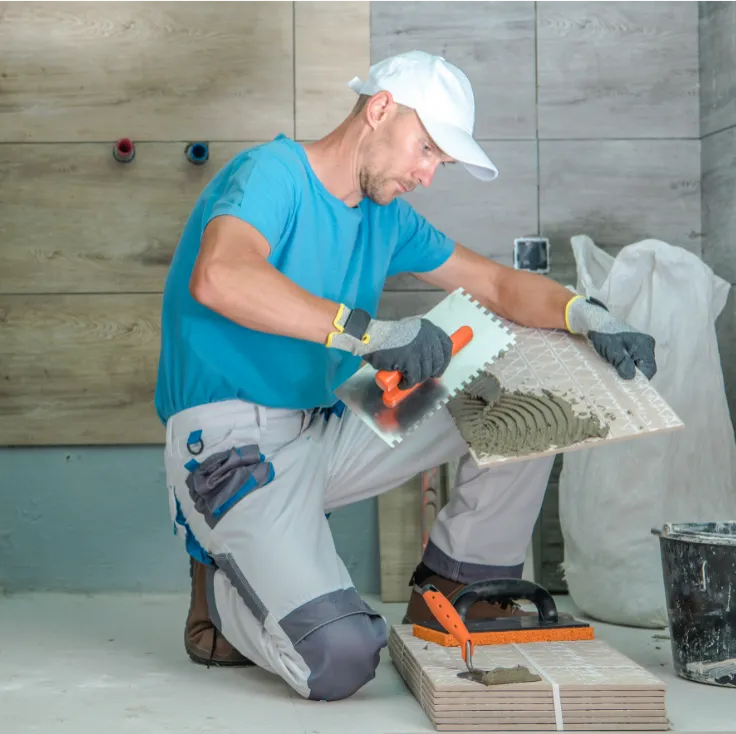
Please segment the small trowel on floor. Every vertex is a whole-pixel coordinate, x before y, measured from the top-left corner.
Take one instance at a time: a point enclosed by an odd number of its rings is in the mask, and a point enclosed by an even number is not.
[[[533,673],[526,667],[518,666],[511,668],[502,668],[498,667],[491,670],[486,670],[474,667],[473,662],[474,640],[462,618],[446,596],[440,592],[437,588],[430,584],[424,587],[422,595],[432,613],[445,630],[457,640],[460,646],[462,657],[468,670],[458,673],[458,677],[471,680],[486,686],[517,683],[542,681],[541,677]]]
[[[335,391],[338,398],[390,446],[396,446],[424,421],[436,413],[490,364],[515,343],[515,336],[489,311],[463,289],[457,289],[426,314],[425,318],[444,330],[452,338],[453,350],[449,365],[441,377],[430,379],[408,390],[401,390],[397,387],[401,379],[399,372],[377,371],[367,363],[363,364],[356,373]]]

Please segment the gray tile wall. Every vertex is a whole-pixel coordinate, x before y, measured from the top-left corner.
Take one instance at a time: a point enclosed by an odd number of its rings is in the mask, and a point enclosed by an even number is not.
[[[476,134],[499,170],[499,177],[489,185],[475,181],[458,166],[440,170],[429,190],[415,191],[409,198],[430,221],[463,244],[506,265],[511,265],[514,238],[535,233],[551,238],[553,278],[567,285],[577,282],[569,238],[583,233],[614,254],[623,246],[647,237],[659,238],[701,255],[700,131],[697,2],[372,2],[371,62],[392,54],[418,48],[442,55],[465,70],[474,88],[476,99]],[[559,592],[566,586],[557,569],[563,553],[557,506],[556,477],[554,473],[534,536],[536,580]],[[381,316],[392,317],[428,310],[442,297],[410,277],[393,279],[382,302]]]
[[[701,126],[701,135],[706,136],[733,127],[736,122],[736,2],[699,2],[700,39],[700,68],[701,90],[700,100]]]
[[[552,277],[566,284],[576,282],[570,237],[584,232],[612,252],[641,238],[656,237],[701,254],[700,144],[698,86],[698,11],[696,2],[396,2],[372,3],[371,61],[415,47],[443,55],[464,70],[474,87],[476,99],[476,134],[499,169],[499,177],[489,185],[474,180],[460,168],[440,169],[430,190],[415,191],[408,199],[436,225],[467,246],[505,264],[511,264],[514,237],[539,233],[552,239]],[[424,287],[413,278],[396,278],[388,285],[389,290],[420,290]]]
[[[598,245],[614,253],[624,246],[645,238],[656,238],[701,254],[700,218],[700,142],[696,139],[662,139],[648,139],[539,141],[540,176],[540,216],[543,234],[556,246],[555,277],[567,283],[576,283],[575,262],[568,244],[570,236],[579,233],[589,234]]]
[[[697,32],[697,2],[542,2],[537,4],[539,107],[539,130],[541,138],[580,139],[642,139],[698,138],[699,133]]]
[[[700,72],[701,94],[700,99],[703,247],[703,258],[714,271],[732,284],[736,284],[736,2],[700,2]],[[732,289],[731,296],[717,324],[724,377],[732,417],[736,417],[736,349],[733,345],[736,337],[736,298]]]
[[[443,56],[464,70],[473,85],[479,114],[476,125],[476,134],[483,140],[514,139],[534,139],[536,134],[535,55],[535,2],[406,2],[398,0],[394,2],[373,2],[371,9],[371,62],[398,53],[418,49]]]

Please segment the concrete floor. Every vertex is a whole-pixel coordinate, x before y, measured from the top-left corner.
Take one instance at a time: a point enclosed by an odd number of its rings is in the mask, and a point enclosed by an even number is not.
[[[29,732],[82,734],[160,732],[238,734],[411,734],[435,731],[397,673],[385,650],[376,679],[349,700],[329,704],[304,701],[278,679],[257,669],[208,669],[191,663],[182,650],[182,626],[189,598],[181,595],[96,595],[36,594],[0,597],[0,733],[25,734]],[[654,639],[655,631],[596,625],[596,635],[659,676],[668,684],[667,705],[673,731],[728,732],[736,731],[736,690],[706,686],[679,679],[673,672],[668,640]],[[393,624],[400,621],[405,605],[388,605],[369,599]],[[559,609],[576,612],[568,598],[558,599]]]

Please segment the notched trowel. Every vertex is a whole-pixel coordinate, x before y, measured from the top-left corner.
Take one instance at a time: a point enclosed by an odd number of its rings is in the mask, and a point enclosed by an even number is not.
[[[426,314],[425,318],[444,330],[453,340],[453,355],[447,368],[441,377],[430,379],[408,390],[399,390],[397,386],[401,378],[398,372],[378,371],[365,362],[357,372],[335,391],[338,398],[390,446],[396,446],[424,421],[436,413],[490,364],[515,343],[515,336],[489,311],[463,289],[457,289]]]

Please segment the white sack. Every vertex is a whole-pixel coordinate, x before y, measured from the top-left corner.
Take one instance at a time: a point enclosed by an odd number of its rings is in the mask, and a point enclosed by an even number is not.
[[[646,240],[625,247],[615,259],[599,248],[585,235],[571,239],[578,272],[577,292],[600,299],[614,313],[655,338],[658,371],[651,383],[685,423],[685,428],[673,432],[565,454],[560,482],[560,517],[565,546],[564,571],[573,600],[589,616],[612,623],[644,627],[664,627],[668,623],[658,539],[650,530],[667,522],[736,520],[736,444],[726,398],[714,322],[726,304],[730,286],[692,253],[658,240]]]

